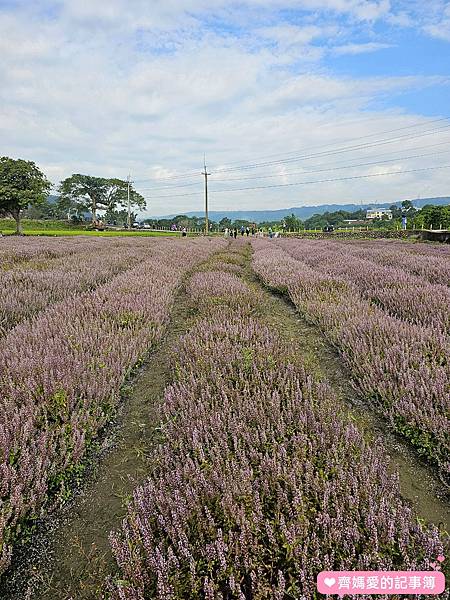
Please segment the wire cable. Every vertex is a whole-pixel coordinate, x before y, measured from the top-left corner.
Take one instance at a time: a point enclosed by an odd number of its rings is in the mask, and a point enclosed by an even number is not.
[[[419,127],[427,126],[431,124],[448,120],[448,117],[442,117],[423,123],[417,123],[410,125],[365,135],[345,140],[344,143],[356,141],[376,136]],[[182,174],[176,174],[169,176],[158,178],[140,179],[134,181],[143,183],[150,182],[158,182],[183,178],[191,178],[198,175],[197,170]],[[241,165],[237,163],[228,163],[215,170],[217,172],[221,172],[238,169],[247,168],[247,165]],[[269,158],[275,156],[285,156],[291,154],[297,154],[304,150],[297,150],[286,153],[279,153],[262,156],[258,158]],[[339,139],[328,143],[310,147],[308,150],[318,148],[326,148],[335,144],[343,141]],[[274,161],[277,163],[291,160],[293,159],[286,158],[279,161]],[[266,166],[266,163],[261,163],[262,165]]]
[[[300,182],[259,186],[245,187],[229,189],[215,190],[209,190],[213,193],[230,193],[240,191],[257,190],[261,189],[278,188],[323,183],[351,180],[397,175],[441,169],[450,168],[450,164],[448,165],[444,165],[432,167],[426,167],[399,171],[352,176]],[[166,198],[171,198],[191,196],[199,196],[199,193],[192,193],[171,195],[153,196],[148,199]]]
[[[324,169],[319,169],[307,171],[294,171],[280,172],[269,175],[252,175],[245,177],[230,177],[226,179],[214,179],[214,173],[211,181],[216,182],[227,183],[231,181],[246,181],[254,179],[267,179],[275,177],[284,177],[290,175],[297,175],[311,173],[318,173],[326,171],[333,171],[341,169],[348,169],[354,167],[366,166],[380,163],[393,162],[397,160],[408,160],[414,158],[423,158],[429,156],[435,156],[441,154],[445,154],[448,150],[440,152],[434,152],[426,154],[419,154],[408,156],[400,156],[387,160],[378,160],[388,155],[396,154],[402,150],[395,150],[392,152],[387,152],[374,156],[377,160],[372,162],[353,164],[340,167],[332,167]],[[203,186],[202,182],[198,181],[193,183],[184,183],[173,185],[168,185],[160,187],[139,187],[140,190],[146,192],[166,190],[170,190],[179,188],[199,186]],[[428,144],[424,146],[418,146],[412,150],[420,150],[424,148],[433,148],[450,144],[450,140],[443,142],[439,142],[435,144]],[[318,167],[323,166],[319,164]]]
[[[411,135],[399,136],[392,138],[387,138],[383,140],[379,140],[368,144],[362,144],[340,148],[333,150],[310,154],[282,160],[251,164],[229,169],[216,169],[214,173],[233,172],[237,170],[245,170],[281,164],[287,164],[293,162],[297,162],[301,160],[310,160],[317,157],[334,155],[356,150],[369,148],[400,141],[406,141],[433,134],[450,128],[450,124],[441,128],[434,129]]]
[[[440,152],[430,153],[400,157],[396,157],[391,159],[381,160],[336,167],[331,167],[323,169],[317,169],[306,171],[295,171],[270,175],[264,175],[247,177],[217,180],[212,179],[213,182],[223,182],[236,181],[271,178],[276,177],[282,177],[295,174],[308,174],[333,171],[373,165],[417,158],[421,158],[440,155],[450,152],[450,148]]]
[[[436,118],[425,123],[418,123],[411,125],[378,132],[344,140],[345,143],[376,136],[412,128],[423,126],[427,126],[433,123],[447,121],[449,117]],[[270,158],[275,156],[279,156],[293,154],[297,154],[303,150],[301,149],[284,153],[279,153],[264,155],[259,158]],[[309,146],[308,150],[325,147],[338,143],[342,143],[342,139],[340,138],[328,143],[310,147]],[[226,167],[236,165],[239,163],[229,163],[221,166]],[[339,124],[340,127],[348,123],[344,122]],[[330,124],[336,125],[336,122]]]

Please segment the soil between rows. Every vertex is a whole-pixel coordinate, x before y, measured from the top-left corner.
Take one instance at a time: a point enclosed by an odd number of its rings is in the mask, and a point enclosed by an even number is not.
[[[33,559],[13,573],[16,583],[0,594],[2,600],[82,600],[102,597],[102,587],[105,580],[116,569],[108,538],[110,531],[119,527],[134,489],[147,475],[153,446],[158,442],[158,411],[166,385],[171,382],[169,358],[179,337],[189,329],[195,315],[182,289],[175,300],[166,334],[134,378],[120,413],[110,444],[110,450],[100,457],[82,492],[64,510],[61,523],[48,537]],[[242,259],[243,276],[247,283],[259,291],[262,301],[258,308],[262,319],[292,345],[315,377],[327,382],[335,392],[341,410],[361,427],[369,439],[381,437],[390,460],[389,469],[398,471],[402,496],[412,504],[419,517],[448,531],[450,527],[450,507],[445,499],[442,485],[427,466],[421,464],[407,445],[388,430],[386,422],[367,408],[350,383],[350,376],[337,352],[327,343],[319,329],[305,320],[287,298],[264,287],[251,268],[251,254],[248,246]],[[226,255],[222,250],[201,266],[214,269],[214,261],[218,258],[226,261]]]

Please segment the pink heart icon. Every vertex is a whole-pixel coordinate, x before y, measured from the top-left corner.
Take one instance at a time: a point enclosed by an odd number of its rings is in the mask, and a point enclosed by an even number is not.
[[[331,587],[336,583],[336,579],[334,578],[330,578],[326,577],[324,580],[325,585],[329,587]]]
[[[443,555],[439,555],[437,558],[437,560],[440,562],[442,562],[446,559],[445,558]]]
[[[434,570],[436,568],[437,564],[436,562],[430,562],[429,565],[430,563],[430,568],[431,566]]]

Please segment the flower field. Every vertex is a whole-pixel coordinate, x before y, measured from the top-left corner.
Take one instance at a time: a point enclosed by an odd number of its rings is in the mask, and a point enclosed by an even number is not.
[[[449,553],[448,533],[426,514],[418,514],[402,493],[399,474],[393,471],[383,437],[368,435],[356,418],[352,420],[333,384],[314,371],[310,357],[303,356],[290,328],[282,325],[283,312],[274,317],[281,293],[290,297],[291,320],[306,319],[317,334],[337,349],[359,398],[391,425],[446,480],[449,468],[449,249],[397,242],[357,242],[257,238],[230,242],[217,238],[179,239],[79,238],[7,240],[0,244],[0,575],[9,576],[14,547],[33,534],[34,522],[65,504],[77,483],[82,485],[87,461],[123,403],[123,385],[140,365],[167,363],[152,411],[142,413],[155,422],[137,424],[151,438],[140,478],[131,480],[122,513],[101,533],[111,553],[109,567],[93,576],[99,595],[66,595],[64,599],[151,600],[319,600],[315,579],[320,571],[430,570],[435,558]],[[153,348],[153,364],[143,360]],[[142,402],[150,403],[146,387]]]
[[[419,525],[410,508],[400,498],[396,477],[386,473],[386,458],[380,446],[369,447],[357,428],[336,411],[336,400],[328,386],[313,379],[291,347],[269,328],[261,311],[262,295],[239,277],[211,261],[210,270],[203,270],[191,278],[187,292],[197,313],[196,322],[175,348],[172,365],[174,381],[165,391],[162,413],[163,440],[156,452],[149,480],[136,489],[121,530],[110,536],[120,573],[108,586],[113,600],[175,599],[192,598],[245,600],[318,598],[315,583],[316,574],[323,569],[414,569],[428,566],[428,558],[443,550],[437,529]],[[255,267],[267,270],[276,260],[284,278],[297,275],[281,249],[263,245],[255,255]]]
[[[0,256],[2,261],[0,310],[3,336],[0,340],[0,514],[0,572],[8,566],[14,539],[48,507],[67,495],[69,483],[81,473],[83,457],[113,413],[119,401],[120,388],[129,372],[163,333],[175,295],[187,271],[223,245],[222,240],[132,240],[70,240],[20,241],[8,239],[2,242]]]
[[[11,251],[0,258],[4,260],[3,268],[0,272],[0,286],[3,291],[0,301],[0,336],[26,318],[30,318],[52,304],[86,291],[91,291],[107,282],[120,273],[138,265],[148,256],[149,243],[104,243],[98,239],[95,244],[70,240],[58,248],[53,240],[51,244],[41,243],[41,247],[32,245],[20,253]]]
[[[373,407],[388,419],[395,430],[410,440],[422,455],[439,467],[443,478],[449,477],[450,437],[449,417],[450,395],[450,362],[449,317],[450,296],[448,271],[450,254],[447,249],[433,254],[426,248],[416,252],[406,245],[389,243],[356,245],[329,242],[321,243],[301,240],[282,240],[272,244],[258,239],[254,244],[254,269],[267,285],[286,292],[300,312],[320,327],[328,338],[340,351],[351,372],[355,386]],[[387,257],[395,257],[394,266],[386,265]]]

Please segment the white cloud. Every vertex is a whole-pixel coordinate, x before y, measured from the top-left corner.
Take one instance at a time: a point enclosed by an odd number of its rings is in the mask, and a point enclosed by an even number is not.
[[[312,9],[319,10],[329,10],[338,13],[348,14],[361,21],[374,21],[388,14],[391,7],[390,0],[380,0],[376,1],[362,0],[304,0],[303,5]]]
[[[435,17],[434,22],[424,26],[424,30],[429,34],[434,37],[439,38],[446,41],[450,41],[450,3],[443,8],[443,10]]]
[[[254,32],[261,36],[274,41],[285,46],[296,45],[305,45],[309,44],[315,39],[330,35],[330,33],[335,33],[336,28],[324,28],[314,25],[309,25],[301,27],[288,24],[282,24],[258,29]]]
[[[333,54],[340,55],[355,55],[365,53],[375,52],[379,50],[384,49],[391,48],[392,44],[379,43],[373,42],[368,42],[366,43],[353,43],[335,47],[331,50]]]

